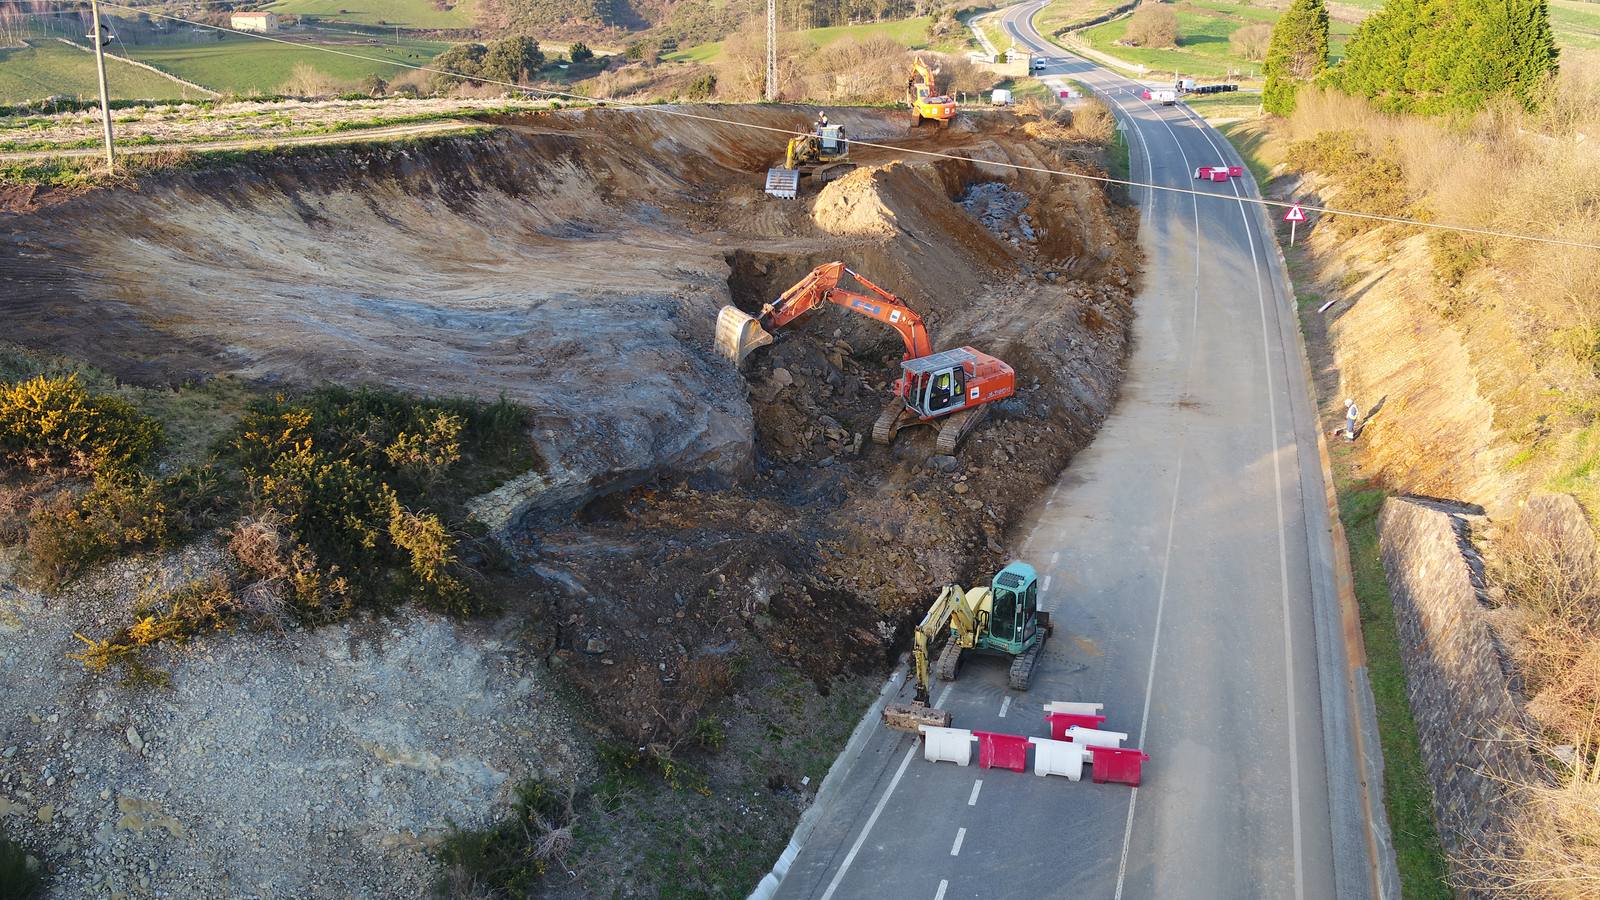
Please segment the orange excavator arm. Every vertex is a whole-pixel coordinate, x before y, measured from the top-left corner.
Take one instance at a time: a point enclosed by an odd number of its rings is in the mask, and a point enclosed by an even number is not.
[[[780,328],[825,302],[831,302],[853,312],[876,320],[895,330],[905,343],[905,360],[921,358],[932,353],[931,342],[921,317],[895,295],[879,287],[841,262],[832,262],[820,265],[775,300],[764,307],[757,321],[763,330],[769,331]],[[846,273],[871,293],[862,293],[839,287],[839,282]]]

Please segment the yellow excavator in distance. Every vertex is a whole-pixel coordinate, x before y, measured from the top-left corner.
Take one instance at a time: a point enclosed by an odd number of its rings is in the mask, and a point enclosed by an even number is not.
[[[930,69],[921,57],[917,56],[914,61],[911,74],[907,82],[906,99],[912,113],[914,127],[921,125],[923,121],[930,121],[947,128],[956,115],[957,105],[950,96],[937,94],[934,71]]]
[[[950,727],[951,712],[931,706],[929,653],[942,630],[948,633],[933,670],[940,681],[953,681],[966,651],[1010,657],[1009,687],[1024,692],[1030,686],[1033,669],[1054,626],[1048,613],[1038,610],[1038,577],[1033,567],[1020,561],[1011,563],[997,573],[989,586],[963,590],[959,584],[947,584],[914,630],[913,669],[917,691],[912,704],[890,704],[883,709],[883,720],[889,728],[916,733],[920,726]]]

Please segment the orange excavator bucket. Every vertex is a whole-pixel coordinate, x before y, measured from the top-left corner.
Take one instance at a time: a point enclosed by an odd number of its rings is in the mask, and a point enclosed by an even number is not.
[[[719,352],[737,365],[753,350],[773,343],[774,337],[762,327],[757,319],[728,304],[720,310],[717,321],[715,339]]]

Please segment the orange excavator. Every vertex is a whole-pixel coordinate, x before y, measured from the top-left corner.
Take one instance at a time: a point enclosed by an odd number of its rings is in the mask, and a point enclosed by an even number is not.
[[[942,127],[948,127],[956,114],[956,103],[950,96],[936,94],[934,74],[919,55],[914,61],[911,75],[907,83],[906,98],[913,114],[913,126],[920,126],[924,120],[934,122]]]
[[[917,425],[928,424],[937,429],[936,452],[950,456],[988,412],[990,403],[1015,393],[1015,372],[1007,363],[968,346],[935,352],[921,317],[901,299],[837,261],[820,265],[753,317],[729,305],[719,312],[716,340],[722,353],[737,364],[753,351],[774,341],[771,331],[784,326],[827,302],[876,320],[897,331],[906,347],[891,399],[873,426],[873,442],[888,445],[900,430]],[[846,274],[867,291],[854,291],[838,285]]]

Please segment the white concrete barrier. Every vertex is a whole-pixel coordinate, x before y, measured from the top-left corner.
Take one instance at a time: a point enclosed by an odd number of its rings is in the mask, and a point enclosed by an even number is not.
[[[1035,746],[1035,759],[1034,772],[1035,776],[1062,775],[1075,782],[1080,781],[1084,764],[1092,761],[1088,746],[1044,738],[1030,737],[1028,741]]]
[[[1044,704],[1044,711],[1047,715],[1053,713],[1076,715],[1087,715],[1091,716],[1100,714],[1105,704],[1099,703],[1060,701],[1052,701]]]
[[[1084,728],[1080,726],[1073,726],[1066,731],[1070,741],[1085,747],[1096,746],[1114,748],[1120,748],[1122,744],[1128,737],[1127,733],[1122,733]]]
[[[928,762],[949,761],[954,762],[961,766],[968,766],[970,762],[973,733],[968,729],[948,728],[924,725],[918,727],[924,737],[924,757]]]

